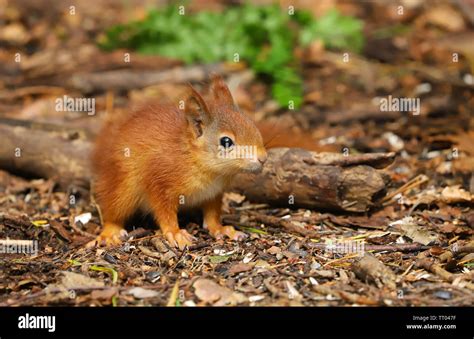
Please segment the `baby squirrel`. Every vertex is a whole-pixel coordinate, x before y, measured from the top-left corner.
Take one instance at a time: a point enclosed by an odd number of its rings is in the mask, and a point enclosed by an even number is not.
[[[211,83],[209,97],[205,99],[192,87],[182,110],[172,105],[153,106],[134,112],[119,120],[105,125],[96,142],[92,158],[93,170],[95,177],[94,188],[101,211],[104,227],[100,235],[88,246],[106,246],[118,244],[126,219],[139,209],[151,213],[170,245],[182,249],[196,239],[178,225],[178,211],[187,208],[202,208],[205,227],[214,238],[228,237],[233,240],[243,240],[247,234],[235,230],[232,226],[222,226],[220,219],[223,193],[233,177],[241,171],[259,172],[268,156],[261,135],[251,118],[240,111],[236,105],[228,88],[220,76],[214,76]],[[238,146],[250,146],[254,153],[254,157],[233,157]]]

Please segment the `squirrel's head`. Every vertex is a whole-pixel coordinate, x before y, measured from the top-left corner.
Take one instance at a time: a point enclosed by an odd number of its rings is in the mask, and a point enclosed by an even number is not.
[[[267,155],[260,132],[251,118],[240,111],[235,103],[227,86],[220,76],[214,76],[211,83],[209,97],[205,100],[194,88],[190,87],[190,95],[185,104],[185,110],[189,131],[192,136],[192,146],[197,152],[199,159],[208,168],[222,174],[232,175],[240,171],[246,171],[257,172],[261,170],[266,159]]]

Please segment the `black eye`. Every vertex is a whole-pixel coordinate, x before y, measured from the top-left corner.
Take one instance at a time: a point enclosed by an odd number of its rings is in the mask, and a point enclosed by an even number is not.
[[[220,145],[225,148],[229,148],[233,146],[234,144],[234,143],[232,139],[226,136],[221,138],[220,139]]]

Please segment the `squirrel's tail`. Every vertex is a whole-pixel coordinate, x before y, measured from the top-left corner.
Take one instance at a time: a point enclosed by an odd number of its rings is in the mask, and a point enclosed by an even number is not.
[[[327,147],[320,145],[318,141],[308,132],[306,132],[294,126],[290,123],[280,120],[266,120],[264,121],[258,121],[256,124],[262,135],[265,147],[268,149],[281,147],[296,148],[301,148],[316,152],[327,151]]]

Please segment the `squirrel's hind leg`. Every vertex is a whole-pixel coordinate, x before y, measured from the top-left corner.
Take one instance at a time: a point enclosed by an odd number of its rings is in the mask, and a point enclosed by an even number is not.
[[[125,226],[125,220],[133,214],[139,207],[140,200],[136,199],[129,199],[137,194],[123,194],[122,191],[116,189],[113,191],[108,190],[98,195],[98,201],[101,209],[103,221],[103,229],[97,238],[87,243],[86,247],[105,246],[107,247],[121,245],[123,236],[126,235]]]

